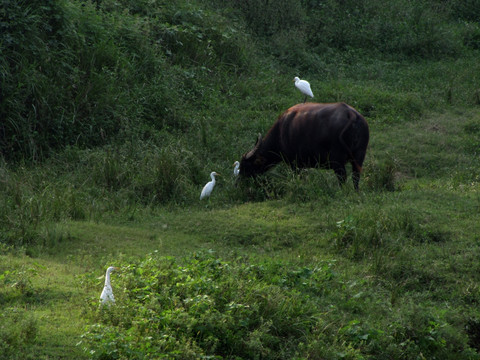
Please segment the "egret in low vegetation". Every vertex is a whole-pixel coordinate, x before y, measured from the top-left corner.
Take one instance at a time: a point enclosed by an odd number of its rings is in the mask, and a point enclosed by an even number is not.
[[[305,80],[301,80],[297,77],[295,77],[293,81],[295,82],[295,87],[300,90],[301,93],[305,95],[304,103],[306,102],[307,96],[310,96],[312,99],[314,96],[312,90],[311,90],[309,82]]]
[[[115,303],[113,292],[111,285],[110,279],[110,275],[112,271],[119,270],[119,268],[111,266],[106,271],[104,287],[100,297],[101,303],[102,305],[106,304]]]
[[[239,174],[240,169],[239,171],[240,164],[239,161],[235,161],[233,165],[234,167],[234,176],[238,176]]]
[[[221,175],[215,172],[211,172],[210,176],[212,180],[206,184],[203,188],[200,196],[200,200],[210,196],[216,183],[215,176],[219,176]]]

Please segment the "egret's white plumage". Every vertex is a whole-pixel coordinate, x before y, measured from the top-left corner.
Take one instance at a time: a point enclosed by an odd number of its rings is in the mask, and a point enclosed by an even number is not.
[[[110,275],[112,271],[118,270],[118,268],[117,267],[109,266],[106,272],[105,278],[105,282],[103,290],[100,297],[101,303],[102,304],[111,303],[115,303],[113,292],[111,285],[110,279]]]
[[[215,180],[215,176],[217,176],[221,175],[215,172],[211,172],[210,176],[212,180],[206,184],[203,188],[200,196],[200,200],[210,196],[212,192],[216,182]]]
[[[239,174],[240,168],[239,170],[240,165],[239,161],[235,161],[233,165],[234,167],[234,176],[238,176]]]
[[[309,82],[305,80],[301,80],[297,77],[294,78],[295,86],[296,88],[300,90],[301,93],[305,95],[304,103],[306,100],[308,95],[309,96],[312,98],[314,97],[314,96],[310,86]]]

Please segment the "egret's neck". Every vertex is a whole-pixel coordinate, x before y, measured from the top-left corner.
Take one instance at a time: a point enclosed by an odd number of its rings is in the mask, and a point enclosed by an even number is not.
[[[110,287],[110,272],[107,272],[106,275],[105,281],[105,285],[109,285]]]
[[[213,182],[214,184],[215,182],[215,175],[211,174],[211,178]]]

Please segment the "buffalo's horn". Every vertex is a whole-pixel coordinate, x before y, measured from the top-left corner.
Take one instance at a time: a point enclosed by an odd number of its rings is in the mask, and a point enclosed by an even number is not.
[[[260,132],[258,135],[258,136],[255,147],[258,148],[262,140],[262,136]]]
[[[245,155],[245,159],[248,159],[255,154],[255,153],[259,147],[261,143],[262,139],[262,136],[259,132],[258,137],[254,148]]]

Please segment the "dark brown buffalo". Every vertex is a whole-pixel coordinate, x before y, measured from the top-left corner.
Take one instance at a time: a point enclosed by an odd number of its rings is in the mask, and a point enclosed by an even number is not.
[[[334,170],[340,183],[343,184],[346,180],[346,173],[345,164],[349,161],[352,165],[352,176],[355,189],[357,189],[369,139],[369,130],[367,122],[361,114],[352,107],[344,103],[306,103],[293,106],[280,115],[263,139],[260,134],[254,149],[243,155],[240,165],[240,176],[247,177],[265,172],[279,162],[284,161],[295,169],[315,167],[317,166]]]

